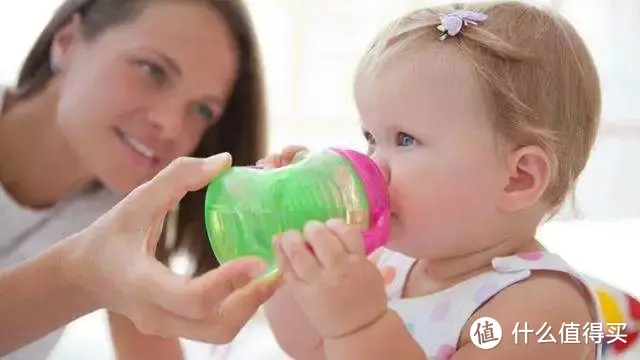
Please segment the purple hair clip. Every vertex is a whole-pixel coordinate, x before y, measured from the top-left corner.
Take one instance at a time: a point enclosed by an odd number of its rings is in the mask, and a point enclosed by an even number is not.
[[[439,40],[443,40],[450,36],[455,36],[461,32],[463,26],[477,25],[487,19],[487,15],[479,12],[464,10],[459,10],[446,14],[440,14],[440,24],[436,27],[440,32]]]

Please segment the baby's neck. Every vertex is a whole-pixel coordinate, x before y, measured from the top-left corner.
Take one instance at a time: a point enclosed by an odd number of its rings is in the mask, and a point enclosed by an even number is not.
[[[510,256],[517,253],[542,250],[542,245],[533,239],[521,240],[505,241],[494,247],[478,252],[457,257],[442,259],[432,259],[428,260],[420,259],[415,263],[408,275],[402,297],[413,297],[424,296],[444,290],[464,281],[492,269],[492,258]]]

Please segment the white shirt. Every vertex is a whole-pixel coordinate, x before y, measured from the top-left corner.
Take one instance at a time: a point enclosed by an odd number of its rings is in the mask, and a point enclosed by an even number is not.
[[[20,205],[10,197],[0,182],[0,270],[19,264],[26,260],[37,256],[56,243],[86,227],[116,204],[121,199],[104,188],[93,192],[85,192],[75,195],[51,208],[44,210],[34,210]],[[59,339],[64,328],[61,328],[34,342],[5,356],[1,360],[43,360],[47,358]],[[0,86],[0,110],[4,97],[5,89]],[[45,273],[41,281],[47,281]],[[48,180],[42,179],[43,183]]]

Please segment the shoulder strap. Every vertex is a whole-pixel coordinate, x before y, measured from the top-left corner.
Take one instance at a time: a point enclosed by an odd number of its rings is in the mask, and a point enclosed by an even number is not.
[[[492,262],[493,267],[496,272],[504,274],[526,271],[530,272],[538,270],[556,271],[567,274],[583,291],[584,295],[588,298],[591,304],[592,324],[604,324],[602,308],[596,292],[592,284],[581,274],[574,269],[558,255],[550,252],[538,251],[521,253],[511,256],[494,258]],[[603,348],[601,341],[597,350],[596,359],[601,360]],[[608,338],[603,340],[606,344]],[[605,327],[605,337],[607,330]],[[582,324],[583,327],[588,324]]]
[[[388,299],[397,299],[402,297],[402,294],[407,277],[412,267],[416,260],[402,254],[381,247],[371,258],[374,263],[379,268],[384,280]]]

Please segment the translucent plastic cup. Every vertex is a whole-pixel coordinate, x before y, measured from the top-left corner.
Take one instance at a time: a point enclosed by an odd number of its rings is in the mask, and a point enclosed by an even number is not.
[[[377,165],[367,156],[353,150],[331,148],[306,154],[288,166],[275,169],[263,169],[252,167],[233,167],[211,182],[207,189],[205,204],[205,218],[207,233],[215,256],[221,264],[246,256],[256,256],[266,261],[270,271],[276,270],[275,257],[272,241],[275,235],[291,229],[302,230],[305,224],[311,220],[326,221],[333,218],[340,218],[359,227],[362,231],[365,248],[367,255],[384,244],[389,236],[389,198],[386,181]]]

